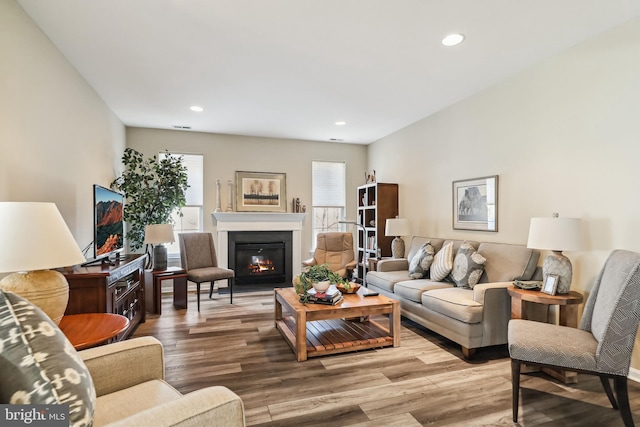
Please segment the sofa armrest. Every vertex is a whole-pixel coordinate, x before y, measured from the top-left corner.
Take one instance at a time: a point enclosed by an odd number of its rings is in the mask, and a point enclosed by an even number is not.
[[[474,301],[479,303],[483,305],[485,304],[485,295],[488,290],[495,289],[504,289],[504,293],[505,297],[510,301],[510,297],[506,289],[511,286],[514,282],[496,282],[492,283],[482,283],[476,284],[473,288],[473,295]]]
[[[385,272],[390,271],[394,271],[409,270],[409,264],[407,258],[393,258],[391,259],[382,259],[377,262],[377,267],[376,271]]]
[[[507,342],[508,328],[508,324],[511,317],[511,298],[508,293],[507,288],[512,285],[512,282],[495,282],[489,283],[478,284],[474,286],[473,291],[475,301],[483,305],[483,320],[482,325],[483,329],[482,346],[488,346],[492,345],[503,344]]]
[[[89,370],[98,396],[110,393],[136,385],[154,379],[164,379],[164,361],[162,344],[155,337],[141,337],[80,351],[79,354]]]
[[[156,407],[145,410],[114,423],[108,424],[108,427],[159,427],[180,425],[218,427],[245,427],[245,420],[243,402],[235,393],[225,387],[219,386],[214,386],[191,392],[175,400]]]

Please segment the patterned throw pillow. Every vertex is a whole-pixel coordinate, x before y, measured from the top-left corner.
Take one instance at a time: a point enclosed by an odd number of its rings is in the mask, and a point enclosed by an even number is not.
[[[469,288],[473,289],[473,288],[478,282],[483,273],[486,261],[486,259],[475,250],[471,244],[464,242],[460,247],[454,260],[454,264],[453,269],[450,275],[451,279],[455,282],[458,287]]]
[[[447,277],[451,271],[453,267],[453,242],[449,242],[440,249],[435,255],[434,260],[431,266],[430,271],[430,279],[437,282],[441,281]]]
[[[0,404],[69,404],[69,426],[80,427],[92,425],[96,399],[95,390],[89,371],[72,345],[53,321],[38,308],[25,299],[12,293],[0,290],[0,376],[2,383],[0,390]]]
[[[420,249],[419,249],[412,259],[409,266],[409,277],[413,279],[418,279],[426,277],[428,271],[432,263],[434,258],[435,250],[428,240]]]

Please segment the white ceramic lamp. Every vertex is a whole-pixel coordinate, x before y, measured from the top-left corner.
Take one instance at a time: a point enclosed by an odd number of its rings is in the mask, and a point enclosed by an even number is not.
[[[67,307],[69,293],[68,283],[64,275],[57,271],[48,269],[72,266],[86,261],[64,220],[54,203],[26,202],[0,202],[0,273],[13,273],[0,280],[0,288],[22,296],[44,311],[58,325]]]
[[[409,235],[409,223],[407,219],[395,217],[397,218],[391,218],[386,220],[385,229],[385,236],[395,236],[392,242],[392,254],[393,258],[404,258],[405,246],[402,236]]]
[[[153,271],[162,271],[167,269],[167,250],[163,243],[171,243],[175,242],[174,232],[171,224],[153,224],[145,226],[145,235],[144,244],[153,244]]]
[[[562,254],[562,250],[581,250],[583,245],[580,221],[578,218],[559,218],[557,213],[553,217],[533,218],[531,220],[527,247],[542,250],[550,250],[553,252],[543,261],[543,283],[545,282],[548,275],[558,275],[558,283],[556,292],[559,294],[565,294],[569,293],[572,279],[572,268],[570,260]]]

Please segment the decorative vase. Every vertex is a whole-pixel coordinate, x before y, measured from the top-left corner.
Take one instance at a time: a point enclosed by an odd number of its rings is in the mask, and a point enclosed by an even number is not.
[[[312,285],[316,291],[317,292],[321,292],[321,293],[325,292],[329,289],[330,285],[330,280],[325,280],[327,281],[314,282]]]

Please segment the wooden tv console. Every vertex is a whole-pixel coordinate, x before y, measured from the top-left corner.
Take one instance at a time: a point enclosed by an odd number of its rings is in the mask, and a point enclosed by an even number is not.
[[[114,339],[118,341],[128,338],[139,324],[145,322],[144,266],[146,258],[145,254],[122,255],[113,265],[105,264],[99,264],[92,266],[77,266],[72,269],[61,270],[69,284],[69,299],[65,315],[85,313],[113,313],[123,315],[129,319],[129,326]]]

